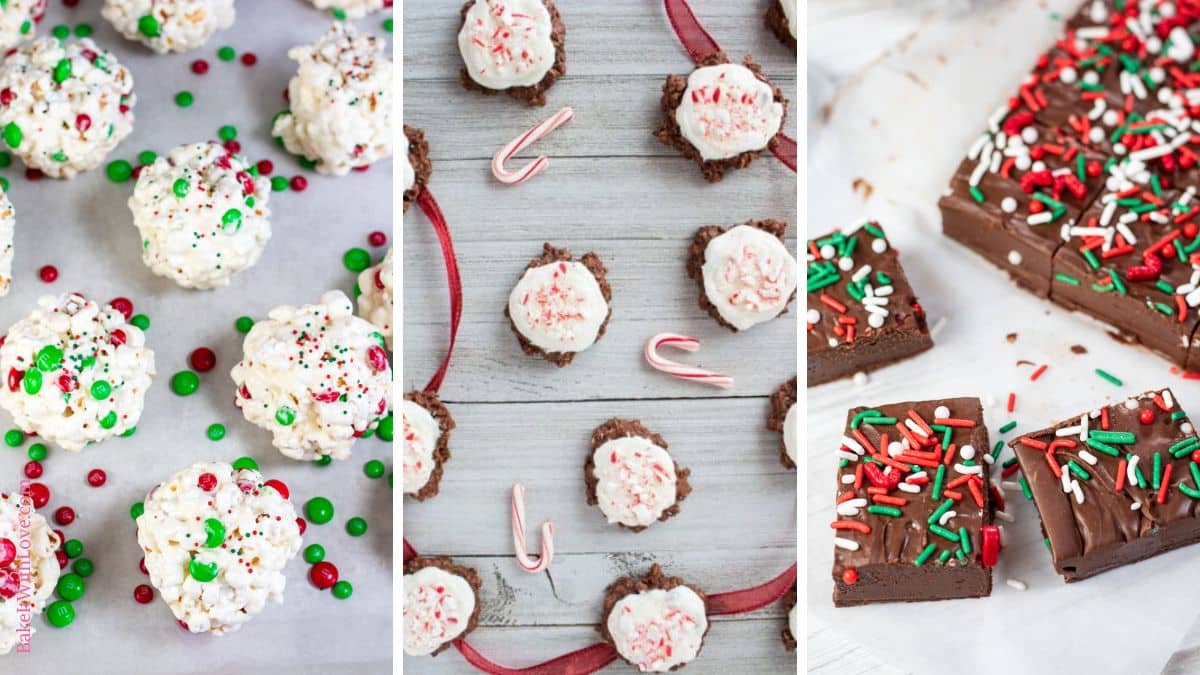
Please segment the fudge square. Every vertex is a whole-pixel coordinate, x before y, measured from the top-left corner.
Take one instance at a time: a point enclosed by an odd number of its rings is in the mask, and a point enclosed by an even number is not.
[[[1196,518],[1200,497],[1200,439],[1169,389],[1149,391],[1010,442],[1038,510],[1055,569],[1069,583],[1200,540],[1200,518]]]
[[[882,367],[929,349],[933,344],[924,313],[883,230],[877,222],[867,222],[846,233],[838,231],[807,241],[807,384],[812,386]]]
[[[934,600],[988,596],[992,590],[992,571],[1000,546],[998,527],[993,526],[989,469],[992,462],[981,404],[977,398],[954,398],[941,401],[909,402],[850,410],[841,444],[838,473],[833,566],[834,606],[843,607],[882,602]]]

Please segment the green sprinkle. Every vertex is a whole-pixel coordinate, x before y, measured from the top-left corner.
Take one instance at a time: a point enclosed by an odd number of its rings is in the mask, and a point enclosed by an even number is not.
[[[1136,435],[1131,432],[1123,432],[1100,430],[1093,430],[1088,432],[1088,438],[1108,443],[1123,444],[1131,444],[1136,442]]]
[[[941,500],[943,495],[943,487],[946,470],[945,464],[939,464],[935,477],[933,488],[933,496],[935,500]]]
[[[851,421],[851,429],[858,429],[865,419],[873,417],[879,417],[883,415],[880,412],[872,409],[868,409],[856,414]]]
[[[936,545],[930,542],[922,551],[914,561],[915,566],[921,566],[932,556],[936,549]]]
[[[875,505],[871,505],[867,507],[867,511],[872,514],[885,515],[893,517],[901,517],[902,512],[899,508],[891,506]]]
[[[1083,480],[1089,480],[1091,477],[1090,473],[1088,472],[1073,459],[1068,461],[1067,466],[1071,473]]]
[[[955,532],[939,525],[935,523],[928,524],[929,531],[957,544],[959,540],[959,535]]]
[[[928,517],[927,522],[931,524],[937,523],[940,519],[954,504],[954,500],[948,498]]]
[[[189,90],[181,90],[175,95],[174,100],[175,104],[179,107],[184,108],[190,107],[194,102],[194,96]]]
[[[1113,457],[1120,457],[1120,451],[1113,447],[1093,437],[1094,432],[1089,432],[1089,436],[1085,443],[1090,447]]]
[[[1175,458],[1178,459],[1190,453],[1200,444],[1200,440],[1195,437],[1189,437],[1173,444],[1168,448],[1168,452]]]
[[[1152,476],[1152,485],[1155,490],[1159,489],[1162,477],[1162,455],[1157,452],[1153,455]]]
[[[1011,431],[1017,426],[1017,422],[1014,420],[1002,426],[999,431],[1002,435]]]
[[[1029,485],[1026,478],[1022,475],[1019,480],[1023,493],[1027,500],[1033,501],[1033,495]]]
[[[973,199],[978,203],[982,203],[986,200],[982,192],[978,187],[974,186],[970,186],[969,192]]]
[[[1081,282],[1077,279],[1071,276],[1067,275],[1063,273],[1056,273],[1055,278],[1059,281],[1077,287],[1081,285]]]
[[[953,554],[951,550],[947,549],[943,550],[938,559],[938,563],[944,565],[951,558]]]
[[[960,527],[959,532],[959,536],[962,548],[964,554],[971,554],[971,548],[970,537],[966,527]]]
[[[1103,379],[1117,386],[1123,386],[1123,382],[1119,379],[1111,374],[1101,369],[1097,368],[1094,372]]]

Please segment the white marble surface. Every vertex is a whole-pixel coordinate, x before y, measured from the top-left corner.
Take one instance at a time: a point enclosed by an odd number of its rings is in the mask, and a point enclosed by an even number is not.
[[[811,236],[870,217],[881,221],[903,256],[905,268],[934,324],[940,323],[933,352],[873,374],[865,387],[835,382],[809,391],[807,498],[809,560],[808,671],[831,675],[870,672],[952,673],[966,668],[981,674],[1009,672],[1173,673],[1196,672],[1200,629],[1190,629],[1197,615],[1187,602],[1172,602],[1173,589],[1189,583],[1196,548],[1180,550],[1070,586],[1054,574],[1041,541],[1036,512],[1019,493],[1007,495],[1016,522],[1005,525],[1007,540],[990,599],[834,610],[830,603],[831,521],[835,451],[847,409],[855,405],[963,395],[983,396],[993,442],[1142,390],[1170,386],[1186,410],[1200,411],[1200,384],[1171,375],[1168,363],[1146,351],[1115,343],[1099,324],[1013,289],[1001,271],[941,235],[936,201],[987,115],[1006,99],[1056,33],[1076,1],[906,2],[902,3],[813,2],[809,11],[809,163],[807,225]],[[967,627],[961,640],[970,640],[972,655],[945,659],[922,638],[934,626]],[[1014,365],[1022,359],[1051,365],[1044,377],[1031,384],[1028,369]],[[1099,366],[1124,378],[1123,387],[1114,387],[1092,373]],[[1017,431],[1000,437],[997,429],[1011,418],[1018,421]],[[1008,392],[1018,394],[1015,414],[1003,411]],[[1155,612],[1129,611],[1158,596]],[[1029,584],[1022,593],[1004,583],[1012,577]],[[1089,353],[1076,355],[1068,347],[1083,344]],[[952,636],[941,647],[954,649]]]

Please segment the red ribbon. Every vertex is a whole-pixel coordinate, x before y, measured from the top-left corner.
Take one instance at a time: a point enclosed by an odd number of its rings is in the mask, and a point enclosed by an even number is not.
[[[560,656],[540,664],[517,669],[505,667],[489,660],[461,638],[453,643],[468,663],[480,670],[493,675],[590,675],[608,666],[618,658],[616,651],[607,643],[598,643]],[[779,575],[765,583],[752,588],[707,595],[707,614],[711,616],[737,614],[751,612],[771,604],[782,598],[796,581],[798,567],[795,563]],[[418,556],[417,552],[405,537],[404,542],[404,563]]]
[[[668,19],[678,38],[693,60],[698,64],[706,58],[721,51],[720,47],[713,37],[707,32],[696,17],[686,0],[663,0]],[[771,148],[772,153],[786,166],[794,172],[797,171],[797,148],[795,140],[781,131],[776,136],[777,144]]]
[[[461,280],[457,261],[447,223],[435,199],[428,189],[423,189],[418,196],[418,204],[433,226],[439,240],[446,269],[449,294],[451,319],[450,338],[446,353],[438,369],[425,387],[425,391],[436,393],[440,387],[447,371],[455,344],[462,313],[463,298]]]

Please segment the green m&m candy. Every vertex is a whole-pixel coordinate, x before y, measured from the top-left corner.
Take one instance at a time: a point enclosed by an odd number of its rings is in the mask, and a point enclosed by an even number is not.
[[[346,599],[352,596],[353,591],[353,587],[348,581],[340,580],[333,585],[331,591],[334,596],[339,599]]]
[[[210,518],[204,521],[205,535],[206,535],[205,544],[206,548],[217,548],[224,542],[226,534],[226,530],[221,521],[215,518]]]
[[[190,370],[183,370],[176,373],[172,376],[170,384],[173,392],[180,396],[188,396],[194,393],[198,388],[200,384],[199,378],[197,374]]]
[[[377,479],[382,477],[386,470],[385,464],[379,460],[369,460],[364,466],[364,473],[368,478]]]
[[[224,438],[226,434],[226,429],[223,424],[215,423],[209,426],[206,431],[206,434],[209,439],[213,441],[218,441]]]
[[[77,600],[83,596],[86,591],[86,584],[82,577],[74,573],[69,573],[61,576],[57,584],[55,589],[57,593],[62,599],[70,601]]]
[[[295,421],[295,411],[287,406],[282,406],[276,411],[275,418],[278,423],[283,426],[289,426]]]
[[[234,469],[247,469],[256,471],[259,470],[259,466],[255,460],[249,457],[240,457],[231,464]]]
[[[41,443],[33,443],[28,450],[28,456],[30,460],[40,462],[46,459],[48,453],[48,449],[46,445]]]
[[[317,496],[311,499],[305,504],[305,511],[309,521],[318,524],[325,524],[331,521],[334,515],[334,507],[330,500],[326,498]]]
[[[366,520],[360,517],[353,517],[346,522],[346,529],[347,533],[355,537],[361,536],[367,532],[368,526]]]
[[[79,539],[72,539],[65,542],[63,546],[64,551],[69,558],[73,559],[81,556],[84,550],[84,545]]]
[[[389,414],[380,421],[378,427],[377,432],[381,440],[389,442],[393,441],[394,425],[393,415]]]
[[[253,328],[254,320],[248,316],[240,316],[235,321],[235,327],[237,331],[244,334],[249,332]]]
[[[142,16],[138,19],[137,26],[140,33],[147,37],[152,38],[158,37],[161,33],[161,29],[159,21],[152,14],[147,14]]]
[[[25,437],[24,433],[20,430],[15,428],[7,431],[4,436],[4,443],[10,447],[18,447],[24,443]]]
[[[325,550],[320,544],[312,544],[305,548],[303,555],[306,562],[310,564],[315,564],[324,560],[325,556]]]
[[[89,577],[93,574],[95,569],[94,564],[89,558],[80,558],[73,563],[73,571],[81,577],[85,578]]]
[[[217,562],[205,563],[193,558],[189,565],[189,575],[193,578],[200,582],[205,583],[213,581],[217,575],[219,570]]]
[[[71,602],[64,600],[60,600],[49,605],[45,611],[46,617],[50,624],[55,627],[62,628],[71,624],[75,618],[75,612]]]
[[[131,518],[136,521],[144,512],[144,506],[143,502],[136,502],[131,506],[130,511]]]

